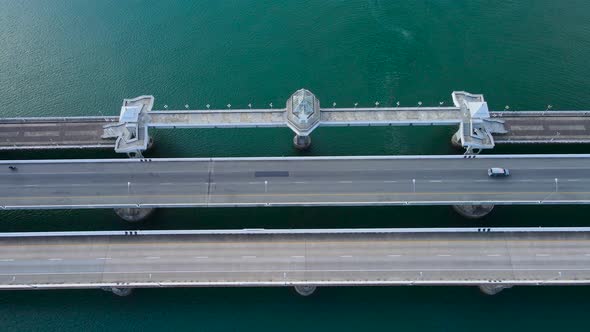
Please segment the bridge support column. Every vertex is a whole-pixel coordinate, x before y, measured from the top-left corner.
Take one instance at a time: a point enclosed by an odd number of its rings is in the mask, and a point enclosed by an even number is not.
[[[131,222],[138,222],[146,219],[156,210],[153,208],[121,208],[117,209],[114,209],[115,213],[121,218],[126,221]]]
[[[296,149],[301,150],[305,150],[309,148],[311,144],[311,137],[309,136],[303,136],[295,135],[293,139],[293,143]]]
[[[459,128],[459,130],[452,136],[451,141],[453,147],[458,148],[463,148],[463,146],[461,140],[461,133],[460,135],[461,128]]]
[[[495,205],[452,205],[453,209],[460,215],[467,218],[472,219],[476,219],[481,218],[489,214],[493,209]]]
[[[134,288],[128,288],[110,287],[106,287],[108,288],[103,288],[103,290],[110,292],[118,296],[128,296],[132,293],[133,289]]]
[[[153,137],[150,136],[148,142],[147,146],[146,151],[152,149],[154,145],[154,141]]]
[[[312,285],[298,285],[294,287],[296,292],[300,295],[303,296],[308,296],[314,293],[317,287]]]
[[[488,284],[484,285],[480,285],[479,288],[484,294],[489,295],[495,295],[502,291],[502,290],[511,288],[514,285],[506,284],[492,284],[486,285]]]

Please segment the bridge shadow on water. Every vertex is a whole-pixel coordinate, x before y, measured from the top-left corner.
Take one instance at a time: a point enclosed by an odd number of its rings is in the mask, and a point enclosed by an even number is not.
[[[547,227],[590,226],[587,216],[590,212],[590,206],[496,206],[491,214],[481,219],[467,219],[460,216],[447,206],[423,207],[312,207],[282,208],[214,208],[160,209],[145,221],[134,223],[124,222],[110,209],[84,210],[43,210],[21,211],[0,211],[0,232],[29,231],[73,231],[151,229],[231,229],[254,228],[366,228],[377,227],[381,228],[414,227]]]

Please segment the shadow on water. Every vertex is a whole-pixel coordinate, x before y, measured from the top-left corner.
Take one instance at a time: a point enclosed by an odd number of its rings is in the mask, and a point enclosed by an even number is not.
[[[147,220],[135,223],[123,222],[111,209],[85,210],[65,210],[4,211],[0,212],[0,232],[29,231],[84,231],[101,230],[162,229],[231,229],[254,228],[351,228],[446,227],[543,227],[590,226],[586,217],[590,212],[590,206],[496,206],[490,215],[476,220],[463,218],[457,214],[448,206],[436,206],[432,207],[337,207],[279,208],[211,208],[159,209]]]

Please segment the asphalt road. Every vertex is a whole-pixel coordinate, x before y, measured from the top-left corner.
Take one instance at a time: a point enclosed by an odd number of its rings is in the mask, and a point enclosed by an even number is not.
[[[45,149],[68,148],[114,148],[115,143],[114,139],[102,139],[103,129],[104,125],[117,122],[117,118],[109,117],[102,119],[81,119],[73,118],[47,119],[41,118],[33,120],[21,121],[0,119],[0,150]]]
[[[505,134],[494,134],[494,140],[496,144],[523,143],[553,143],[590,142],[590,117],[585,115],[575,116],[523,116],[513,115],[505,111],[504,116],[496,118],[505,121],[505,127],[509,132]]]
[[[119,285],[124,287],[191,286],[223,286],[288,285],[306,283],[322,285],[403,284],[579,284],[590,283],[590,231],[576,232],[470,232],[450,233],[433,231],[432,233],[402,232],[368,233],[264,234],[202,234],[71,236],[0,237],[0,289],[39,287],[82,288]]]
[[[419,159],[341,157],[332,160],[320,158],[263,158],[258,160],[243,158],[186,160],[130,160],[61,162],[0,162],[0,205],[3,209],[56,208],[165,207],[356,205],[457,204],[475,202],[506,204],[590,203],[590,157],[561,158],[482,158],[466,159],[460,156]],[[511,176],[506,178],[490,178],[487,174],[488,167],[505,167],[511,170]],[[17,171],[10,170],[7,165],[16,165]]]

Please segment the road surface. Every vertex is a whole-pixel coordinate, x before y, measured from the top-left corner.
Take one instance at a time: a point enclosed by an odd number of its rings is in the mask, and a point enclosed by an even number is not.
[[[115,123],[118,121],[118,117],[69,117],[65,118],[34,118],[12,119],[0,119],[0,150],[55,149],[100,148],[114,148],[115,144],[115,139],[102,139],[104,125]]]
[[[408,285],[413,284],[444,285],[521,284],[526,285],[549,284],[590,284],[590,229],[556,229],[551,230],[529,229],[478,229],[451,230],[447,229],[413,230],[380,229],[366,230],[319,230],[275,231],[269,230],[219,231],[184,231],[90,232],[79,234],[38,234],[16,236],[4,232],[0,237],[0,289],[60,288],[192,286],[282,286],[302,284],[325,285]]]
[[[51,161],[0,161],[0,208],[5,209],[66,208],[168,207],[280,206],[345,205],[443,205],[477,203],[504,204],[590,204],[590,155],[576,156],[479,156],[472,158],[460,156],[399,157],[249,158],[106,160]],[[511,176],[506,178],[489,178],[486,171],[491,167],[504,167],[510,169]],[[9,170],[9,165],[15,166],[18,170]]]

